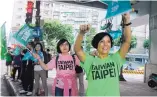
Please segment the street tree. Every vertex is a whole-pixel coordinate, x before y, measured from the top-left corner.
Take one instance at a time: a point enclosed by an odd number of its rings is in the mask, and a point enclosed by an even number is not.
[[[86,34],[85,37],[84,41],[82,43],[83,47],[86,48],[86,52],[90,52],[90,51],[92,48],[91,42],[93,38],[96,34],[96,29],[92,27],[91,26],[89,33]],[[85,42],[87,43],[84,43]],[[85,46],[85,44],[86,44],[86,45]]]
[[[136,48],[137,44],[137,40],[136,36],[132,36],[131,39],[131,41],[129,51],[129,53],[132,48]],[[118,38],[114,40],[114,46],[121,46],[122,42],[122,37],[118,37]]]
[[[150,45],[150,43],[149,39],[145,39],[147,40],[144,40],[143,46],[145,49],[149,49]]]
[[[145,41],[144,39],[143,46],[145,48],[147,55],[149,52],[150,44],[150,40],[148,39],[146,39]]]
[[[43,40],[46,42],[47,46],[48,47],[52,49],[52,50],[56,50],[56,45],[58,41],[59,40],[63,38],[67,39],[70,43],[73,43],[74,41],[73,31],[73,27],[72,26],[67,24],[63,24],[58,20],[48,20],[50,21],[46,21],[43,26]]]

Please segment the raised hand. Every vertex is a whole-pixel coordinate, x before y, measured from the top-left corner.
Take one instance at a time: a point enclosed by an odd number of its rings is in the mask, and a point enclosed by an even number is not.
[[[40,56],[38,54],[34,53],[32,53],[33,57],[36,59],[40,59]]]
[[[124,13],[126,14],[122,15],[124,19],[124,22],[125,24],[130,23],[130,14],[128,13]]]
[[[90,28],[90,24],[86,25],[87,24],[83,25],[80,25],[80,33],[83,34],[87,33],[88,32]]]

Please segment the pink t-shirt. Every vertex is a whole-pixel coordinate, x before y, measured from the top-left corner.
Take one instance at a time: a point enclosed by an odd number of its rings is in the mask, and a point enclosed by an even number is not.
[[[76,63],[76,65],[80,65],[80,62],[76,55],[75,56],[75,63],[74,65],[74,62],[72,56],[73,55],[68,54],[70,55],[65,55],[59,54],[59,56],[57,66],[56,73],[60,75],[66,76],[67,75],[71,75],[75,76],[76,74],[75,69],[75,65]],[[53,70],[51,69],[56,68],[56,57],[52,58],[51,60],[47,65],[49,70]],[[58,78],[57,81],[56,87],[63,88],[64,88],[63,78]],[[71,80],[69,79],[68,78],[69,88],[71,88],[72,84]]]

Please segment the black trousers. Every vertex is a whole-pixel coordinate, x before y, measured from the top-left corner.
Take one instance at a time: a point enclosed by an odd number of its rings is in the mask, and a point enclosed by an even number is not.
[[[34,80],[34,68],[32,67],[27,66],[25,70],[24,76],[22,84],[23,88],[25,91],[29,91],[32,92],[33,90],[33,86],[34,82],[33,84]]]
[[[23,86],[24,82],[25,79],[24,79],[26,71],[26,65],[27,61],[23,61],[22,63],[21,70],[21,82]]]
[[[17,72],[18,70],[18,75],[17,79],[20,79],[21,71],[21,67],[13,67],[13,75],[12,76],[15,81],[16,70]]]

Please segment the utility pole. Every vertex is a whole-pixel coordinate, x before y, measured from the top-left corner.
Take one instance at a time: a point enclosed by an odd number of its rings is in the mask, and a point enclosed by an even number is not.
[[[36,26],[36,27],[40,27],[40,16],[41,18],[40,13],[40,0],[37,0],[36,3],[36,10],[37,8],[36,15],[36,24],[35,22]]]
[[[36,26],[36,30],[37,36],[36,36],[34,41],[37,42],[39,42],[40,41],[39,36],[41,34],[40,25],[40,16],[41,18],[40,13],[40,0],[36,0],[36,10],[37,8],[36,15],[36,20],[35,24]]]

